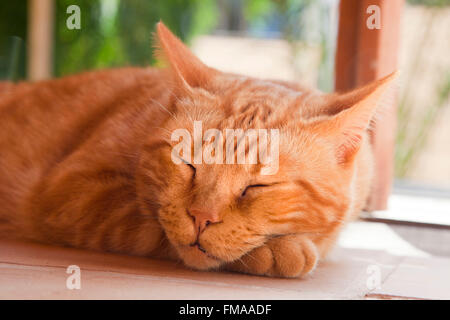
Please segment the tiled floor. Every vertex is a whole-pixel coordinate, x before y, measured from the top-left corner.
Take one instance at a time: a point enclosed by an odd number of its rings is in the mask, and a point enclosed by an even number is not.
[[[92,252],[66,248],[51,247],[38,244],[0,241],[0,298],[41,299],[234,299],[335,299],[394,298],[433,299],[450,298],[450,259],[432,257],[399,239],[385,225],[359,222],[350,226],[329,259],[321,264],[312,275],[304,279],[277,279],[228,273],[192,271],[172,262]],[[79,266],[81,271],[81,289],[67,289],[66,282],[71,274],[65,273],[70,265]],[[390,243],[391,250],[377,246],[376,237],[381,245],[387,245],[385,239]],[[352,248],[351,242],[359,245]],[[402,251],[407,255],[399,255]],[[364,234],[364,241],[360,236]]]

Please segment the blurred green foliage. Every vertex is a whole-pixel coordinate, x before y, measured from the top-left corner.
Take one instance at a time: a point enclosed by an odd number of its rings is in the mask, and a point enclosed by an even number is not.
[[[23,0],[24,1],[1,1],[0,4],[0,79],[5,79],[16,80],[25,78],[26,70],[26,65],[25,44],[27,25],[27,1]]]
[[[70,0],[57,0],[55,4],[55,28],[54,34],[55,38],[54,47],[54,72],[56,76],[66,75],[77,71],[95,68],[101,63],[100,54],[104,46],[107,35],[102,33],[101,24],[101,0],[78,0],[76,4],[80,7],[81,15],[81,29],[69,30],[66,25],[66,19],[70,16],[66,12],[68,6],[74,3]]]
[[[450,5],[450,0],[408,0],[408,3],[415,5],[436,6],[445,6]]]
[[[161,20],[176,34],[184,41],[190,41],[195,34],[207,32],[214,27],[217,13],[214,0],[154,0],[150,1],[136,0],[78,0],[77,5],[81,8],[82,22],[81,30],[69,30],[65,25],[67,17],[66,8],[74,2],[70,0],[56,0],[57,5],[56,16],[58,25],[56,29],[55,40],[55,59],[54,72],[57,77],[83,70],[128,65],[149,65],[155,62],[152,53],[152,35],[156,23]]]
[[[53,74],[58,77],[90,69],[128,65],[149,65],[155,62],[152,56],[152,35],[156,23],[161,20],[184,41],[189,42],[194,35],[210,31],[215,25],[218,19],[218,11],[215,0],[63,0],[55,0],[54,56]],[[26,78],[27,4],[27,0],[0,1],[0,79],[18,80]],[[81,13],[81,29],[68,29],[66,25],[67,18],[71,15],[65,11],[72,4],[79,5]]]
[[[210,31],[216,26],[220,15],[218,3],[230,1],[241,3],[245,19],[254,26],[264,27],[273,15],[277,16],[280,29],[283,37],[290,41],[294,52],[303,49],[294,43],[309,37],[310,30],[315,30],[308,21],[309,14],[308,7],[316,6],[322,1],[304,0],[76,0],[55,0],[54,76],[62,76],[84,70],[125,65],[148,65],[153,63],[151,36],[157,21],[161,20],[184,41],[189,42],[193,36]],[[0,1],[0,79],[18,80],[26,77],[27,1],[28,0]],[[330,62],[332,54],[329,47],[330,41],[327,30],[320,30],[321,36],[314,41],[322,47],[322,61],[319,78],[319,87],[325,90],[331,89],[332,66]],[[81,10],[81,22],[82,26],[80,30],[69,30],[66,26],[66,20],[69,15],[66,11],[67,6],[77,4]],[[408,0],[409,3],[433,6],[450,5],[450,0]]]
[[[407,97],[403,96],[399,106],[398,121],[399,131],[397,131],[395,157],[395,173],[396,177],[405,178],[409,173],[414,162],[423,151],[425,147],[433,127],[443,110],[448,105],[447,103],[450,96],[450,71],[448,71],[439,84],[434,95],[435,101],[426,106],[421,114],[420,120],[416,121],[418,125],[413,130],[409,129],[410,125],[415,122],[411,115],[407,102]]]
[[[440,5],[450,5],[450,0],[433,1],[431,0],[410,0],[408,1],[422,4],[426,4],[431,8],[427,8],[428,14],[424,16],[428,19],[423,24],[424,32],[416,41],[420,44],[417,50],[412,53],[412,64],[410,68],[412,75],[403,85],[403,92],[399,100],[397,119],[397,128],[395,158],[394,157],[395,175],[398,178],[407,178],[416,160],[423,152],[435,123],[447,106],[450,95],[450,71],[444,67],[437,75],[439,80],[435,87],[434,92],[430,92],[429,99],[426,106],[420,110],[420,115],[414,117],[413,110],[414,102],[412,101],[417,84],[414,80],[421,77],[421,70],[426,62],[426,57],[429,53],[429,47],[427,43],[432,35]]]
[[[334,35],[331,31],[330,18],[330,4],[323,1],[309,0],[247,0],[245,10],[246,16],[251,22],[254,25],[260,26],[264,24],[269,16],[277,16],[278,27],[281,33],[282,38],[286,39],[290,45],[292,56],[292,64],[295,71],[301,79],[301,71],[295,62],[301,59],[301,54],[309,47],[314,47],[318,49],[320,54],[320,60],[318,68],[318,81],[317,85],[321,90],[329,92],[333,90],[334,64],[334,52],[333,48],[334,40]]]

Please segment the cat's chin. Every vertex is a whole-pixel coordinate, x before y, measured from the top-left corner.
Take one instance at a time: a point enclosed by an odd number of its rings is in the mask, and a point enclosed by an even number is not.
[[[187,266],[199,270],[207,270],[219,267],[224,262],[219,259],[212,256],[205,252],[200,251],[197,247],[185,246],[179,248],[178,246],[177,251],[180,257]]]

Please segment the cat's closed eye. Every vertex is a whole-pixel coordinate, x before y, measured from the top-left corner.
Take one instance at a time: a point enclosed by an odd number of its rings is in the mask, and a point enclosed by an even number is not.
[[[185,165],[191,169],[192,173],[192,182],[195,179],[196,175],[196,167],[192,164],[184,159],[180,157],[178,157],[181,162],[184,163],[181,165]]]
[[[194,179],[196,175],[196,169],[191,163],[185,162],[184,163],[192,169],[193,174],[192,179]]]
[[[265,184],[252,184],[254,185],[249,185],[246,187],[244,189],[240,196],[241,198],[246,196],[249,190],[253,188],[257,188],[268,187],[271,185]]]

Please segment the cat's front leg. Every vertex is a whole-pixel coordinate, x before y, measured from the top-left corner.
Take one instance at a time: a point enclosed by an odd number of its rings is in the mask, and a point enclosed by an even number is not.
[[[253,250],[245,255],[240,259],[226,266],[227,270],[235,271],[252,274],[279,277],[301,277],[311,272],[315,267],[319,258],[319,253],[315,244],[306,235],[287,235],[274,238],[270,240],[264,245]]]

